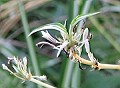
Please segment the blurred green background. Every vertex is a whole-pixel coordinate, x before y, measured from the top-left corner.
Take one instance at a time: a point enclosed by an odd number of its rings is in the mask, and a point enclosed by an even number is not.
[[[91,47],[91,50],[99,61],[100,62],[105,63],[120,64],[120,22],[120,0],[0,0],[0,88],[38,88],[33,83],[29,82],[22,83],[22,81],[11,75],[7,72],[3,70],[1,64],[3,63],[7,63],[7,57],[20,56],[22,59],[25,55],[28,59],[28,64],[33,74],[42,75],[46,75],[48,79],[47,83],[60,88],[120,88],[120,71],[116,70],[109,70],[91,71],[92,69],[90,66],[82,65],[88,68],[85,70],[80,70],[77,63],[72,62],[66,57],[64,53],[61,53],[60,57],[56,59],[56,51],[49,46],[45,46],[41,48],[35,46],[37,42],[44,40],[41,36],[41,33],[39,32],[33,35],[31,39],[26,38],[28,33],[38,27],[45,24],[50,23],[57,22],[64,23],[65,20],[68,19],[68,24],[75,16],[79,15],[83,15],[89,13],[101,11],[102,13],[98,15],[90,17],[91,18],[86,19],[86,23],[85,27],[88,27],[90,32],[94,35],[90,43]],[[88,59],[87,55],[83,47],[82,57]],[[55,31],[49,31],[53,35],[59,35],[59,33]],[[20,8],[23,8],[21,11]],[[25,7],[25,11],[23,9]],[[23,1],[22,2],[17,1]]]

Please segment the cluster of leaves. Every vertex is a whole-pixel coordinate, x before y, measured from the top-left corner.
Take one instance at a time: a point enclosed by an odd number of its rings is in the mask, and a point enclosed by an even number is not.
[[[99,60],[100,62],[109,63],[116,63],[119,58],[119,56],[120,32],[119,27],[120,29],[119,20],[120,22],[119,11],[119,6],[118,6],[120,2],[119,0],[100,0],[98,1],[92,0],[93,3],[90,6],[89,11],[94,12],[98,11],[100,10],[106,12],[106,11],[109,13],[105,13],[93,18],[93,17],[88,20],[87,21],[86,26],[89,28],[93,35],[93,38],[91,42],[91,49],[94,54]],[[75,84],[80,85],[84,88],[88,87],[91,88],[96,88],[96,86],[102,88],[119,88],[119,82],[120,76],[118,71],[104,70],[98,72],[96,71],[92,72],[87,70],[83,71],[79,70],[78,66],[74,65],[70,67],[72,71],[68,70],[64,70],[65,68],[65,64],[69,64],[64,61],[68,59],[61,59],[55,58],[56,52],[51,49],[47,46],[44,48],[38,49],[37,55],[38,59],[37,60],[42,73],[46,74],[50,81],[49,82],[56,86],[60,85],[63,81],[60,79],[63,78],[62,70],[65,73],[71,73],[69,77],[68,76],[68,81],[65,82],[66,86],[68,84],[73,87],[75,88]],[[19,21],[20,17],[18,11],[17,5],[15,5],[16,10],[9,10],[12,9],[8,7],[13,4],[9,4],[9,0],[5,5],[9,5],[3,10],[5,14],[0,13],[0,57],[1,55],[0,64],[1,64],[6,61],[4,58],[16,56],[21,56],[21,57],[25,56],[30,57],[28,53],[27,45],[26,42],[21,21]],[[33,0],[34,4],[31,4],[27,1],[25,4],[28,20],[30,24],[30,29],[34,29],[39,26],[47,23],[56,22],[62,22],[66,19],[72,19],[70,14],[70,17],[68,17],[68,6],[71,7],[75,7],[71,5],[69,1],[63,0],[52,1],[48,3],[44,2],[45,3],[37,2],[43,0]],[[20,88],[24,88],[24,84],[20,84],[22,83],[17,79],[13,80],[10,80],[14,78],[9,75],[10,74],[5,74],[6,75],[1,75],[0,79],[5,79],[5,81],[1,81],[0,84],[0,88],[10,87],[13,88],[19,84]],[[79,14],[82,14],[86,1],[92,1],[90,0],[81,0],[81,2],[79,2]],[[38,42],[39,40],[43,41],[42,40],[39,33],[36,33],[33,38],[34,42]],[[57,32],[53,31],[49,33],[53,34],[51,35],[58,35]],[[86,58],[87,58],[86,53],[84,53],[84,48],[83,51],[82,56]],[[32,86],[31,85],[30,87],[28,81],[26,84],[27,87],[36,88]],[[2,74],[7,73],[2,70],[0,70],[0,74]],[[32,67],[31,68],[32,73],[33,73],[32,64],[28,64]],[[67,58],[62,55],[61,54],[60,58]],[[29,8],[29,3],[32,6],[30,7]],[[3,9],[2,5],[4,5],[3,3],[0,7],[2,7]],[[40,4],[35,4],[36,3],[34,2],[38,3]],[[42,1],[46,1],[48,0],[44,0]],[[73,1],[75,0],[71,0],[71,2]],[[78,4],[77,2],[76,7]],[[0,0],[3,1],[5,0]],[[12,19],[10,18],[13,17]],[[2,22],[1,20],[2,17]]]

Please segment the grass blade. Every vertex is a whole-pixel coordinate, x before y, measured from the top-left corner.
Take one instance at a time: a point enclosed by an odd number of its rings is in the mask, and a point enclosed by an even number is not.
[[[37,62],[37,57],[35,53],[35,49],[33,44],[32,37],[27,38],[28,34],[30,33],[30,29],[28,23],[25,11],[24,6],[21,0],[19,2],[19,8],[20,12],[23,25],[26,38],[26,39],[28,46],[29,51],[32,63],[35,75],[40,75],[40,71],[39,66]]]

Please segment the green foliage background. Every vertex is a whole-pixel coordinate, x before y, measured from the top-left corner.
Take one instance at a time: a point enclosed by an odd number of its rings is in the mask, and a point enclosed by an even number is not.
[[[73,63],[67,58],[66,57],[64,53],[61,54],[59,58],[56,58],[56,51],[51,48],[52,47],[46,46],[45,46],[41,48],[35,47],[35,43],[36,43],[43,40],[43,39],[40,32],[33,35],[32,41],[34,42],[35,51],[37,63],[36,65],[38,69],[34,69],[35,68],[33,64],[34,58],[32,60],[30,52],[29,51],[26,37],[24,32],[25,32],[23,25],[22,20],[20,17],[19,9],[19,5],[14,3],[18,2],[16,0],[0,0],[0,68],[0,88],[38,88],[32,83],[28,82],[22,83],[22,81],[14,77],[7,72],[3,70],[2,69],[1,64],[3,63],[7,63],[7,57],[11,57],[16,56],[22,57],[27,56],[29,66],[33,74],[37,74],[34,72],[37,70],[40,74],[41,75],[45,74],[48,78],[48,81],[45,83],[48,83],[57,87],[62,88],[120,88],[120,71],[116,70],[110,70],[90,71],[92,70],[89,66],[83,65],[83,66],[87,67],[87,70],[80,70],[77,63]],[[120,64],[120,25],[119,26],[120,20],[120,1],[118,0],[22,0],[24,4],[25,8],[25,12],[27,16],[27,20],[29,25],[30,31],[34,30],[36,28],[45,24],[50,23],[57,22],[64,23],[65,20],[68,19],[68,24],[76,15],[81,14],[81,15],[89,13],[101,11],[102,13],[98,15],[86,19],[86,23],[85,27],[88,27],[90,31],[93,35],[93,37],[90,43],[91,47],[91,50],[99,61],[99,62],[106,63]],[[51,31],[49,32],[53,35],[58,35],[59,37],[59,33],[55,31]],[[83,48],[82,56],[87,59],[88,58],[86,53],[85,53]]]

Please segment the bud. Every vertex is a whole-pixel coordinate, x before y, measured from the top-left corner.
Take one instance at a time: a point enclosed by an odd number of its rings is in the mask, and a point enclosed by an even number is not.
[[[4,70],[8,70],[8,67],[4,64],[2,64],[2,66]]]

